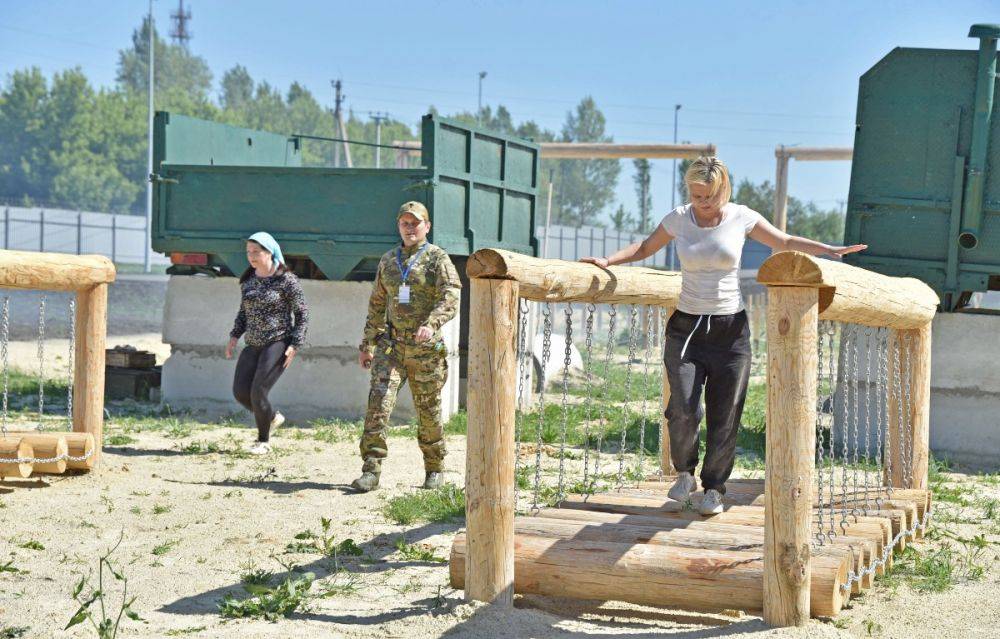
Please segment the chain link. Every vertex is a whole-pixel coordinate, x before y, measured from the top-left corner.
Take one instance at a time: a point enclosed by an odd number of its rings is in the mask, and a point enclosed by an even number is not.
[[[524,392],[528,379],[526,362],[528,353],[527,344],[528,339],[527,330],[529,307],[527,300],[518,297],[518,325],[519,325],[517,346],[518,372],[517,402],[515,409],[515,469],[514,473],[515,481],[514,489],[515,499],[515,509],[518,502],[521,461],[520,451],[524,417]]]
[[[69,325],[70,323],[69,336],[68,368],[67,381],[67,418],[71,431],[73,423],[73,402],[75,371],[76,318],[75,313],[76,306],[75,300],[71,299],[69,305]]]
[[[46,298],[43,294],[39,306],[39,317],[38,322],[39,330],[38,335],[37,354],[39,366],[38,379],[38,418],[40,427],[44,412],[44,384],[45,380],[44,373],[45,339],[45,314]]]
[[[585,335],[585,375],[587,391],[587,396],[585,408],[584,437],[583,482],[584,487],[590,488],[589,475],[590,431],[590,423],[592,418],[593,398],[593,382],[592,365],[593,343],[594,314],[597,306],[591,303],[586,306]]]
[[[623,486],[628,422],[630,413],[629,404],[631,397],[632,367],[636,354],[637,327],[638,309],[634,303],[630,308],[630,316],[628,336],[628,355],[624,383],[624,389],[621,436],[619,450],[619,465],[617,479],[617,487]]]
[[[648,399],[650,388],[649,362],[652,357],[653,339],[654,339],[653,320],[656,307],[646,306],[645,311],[646,320],[645,327],[645,347],[643,363],[643,378],[644,382],[642,390],[640,430],[637,469],[639,478],[643,478],[643,463],[646,452],[645,443],[645,434],[647,421]]]
[[[875,510],[881,509],[883,502],[883,453],[885,425],[884,421],[887,422],[889,405],[888,398],[890,391],[888,387],[887,360],[889,355],[888,344],[888,328],[880,331],[878,348],[877,395],[879,404],[876,416],[877,420],[876,429],[876,451],[875,455],[876,471],[876,484],[878,488],[875,498]]]
[[[817,495],[820,506],[817,512],[818,522],[816,540],[819,545],[825,545],[825,532],[823,507],[824,503],[824,469],[823,412],[825,401],[823,390],[824,374],[824,359],[823,338],[827,322],[820,321],[818,327],[819,337],[817,341],[818,368],[817,369],[818,387],[816,414],[816,436],[818,444],[816,448],[816,459]]]
[[[2,397],[2,414],[0,426],[3,432],[5,438],[7,434],[7,426],[9,411],[9,351],[8,347],[9,343],[9,307],[10,297],[4,297],[2,312],[2,327],[0,327],[0,348],[2,348],[0,355],[2,359],[3,392]]]
[[[565,332],[564,355],[562,377],[562,396],[561,401],[562,421],[560,435],[559,464],[558,475],[558,487],[557,494],[559,503],[566,497],[564,492],[565,454],[569,414],[568,403],[569,373],[572,360],[573,303],[567,303],[564,311],[566,328]]]
[[[543,433],[545,413],[546,368],[550,359],[551,349],[552,318],[551,303],[546,302],[542,309],[543,319],[543,349],[541,365],[539,398],[538,403],[538,418],[536,428],[536,436],[535,467],[532,507],[533,511],[538,509],[541,478],[541,458],[543,443]]]
[[[913,408],[911,393],[912,370],[911,365],[911,335],[903,332],[904,363],[903,386],[904,393],[903,428],[904,450],[906,454],[903,455],[904,473],[907,486],[912,486],[913,472],[912,444],[913,426],[912,422]]]
[[[853,383],[852,374],[856,376],[856,361],[853,372],[852,368],[851,349],[857,346],[853,343],[856,337],[853,325],[845,324],[842,329],[842,341],[841,348],[844,353],[844,394],[842,430],[841,434],[842,442],[842,471],[841,490],[845,491],[849,483],[847,466],[849,459],[849,453],[848,442],[850,430],[851,399]],[[840,514],[840,526],[842,534],[846,532],[847,516],[848,511],[845,503],[841,503]]]
[[[872,350],[876,348],[876,365],[878,344],[876,331],[870,327],[866,327],[865,331],[866,339],[866,365],[865,418],[864,461],[865,467],[864,472],[864,507],[863,511],[866,516],[871,509],[870,494],[870,473],[867,467],[871,460],[871,428],[872,416],[871,399],[873,392],[877,392],[877,373],[875,377],[875,383],[872,382]],[[858,499],[856,494],[853,499]]]
[[[610,386],[610,367],[615,341],[617,309],[616,305],[612,304],[609,310],[609,329],[605,355],[603,371],[602,400],[599,404],[599,418],[600,430],[595,451],[593,478],[595,483],[598,479],[600,471],[600,456],[607,425],[606,402]]]

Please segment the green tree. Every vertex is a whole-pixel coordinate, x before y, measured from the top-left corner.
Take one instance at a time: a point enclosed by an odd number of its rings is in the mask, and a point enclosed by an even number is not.
[[[193,104],[208,105],[212,79],[212,74],[206,61],[199,56],[193,55],[185,47],[168,43],[160,38],[158,30],[154,29],[154,83],[157,94],[164,97],[156,101],[158,107],[163,108],[174,103],[189,106]],[[132,47],[119,51],[117,81],[124,89],[146,95],[148,86],[148,58],[149,26],[148,18],[133,32]]]
[[[652,197],[651,199],[650,184],[651,177],[650,168],[650,163],[648,159],[642,158],[634,160],[634,164],[636,172],[633,178],[635,185],[636,193],[638,200],[638,222],[635,228],[642,233],[648,233],[651,229]]]
[[[252,101],[254,93],[254,82],[247,69],[241,65],[237,65],[224,73],[221,81],[220,106],[227,111],[238,111],[243,109]]]
[[[616,212],[609,217],[613,228],[617,231],[631,231],[635,223],[635,218],[625,210],[624,205],[619,205],[619,206]]]
[[[5,89],[0,95],[0,197],[25,201],[46,199],[52,171],[50,159],[52,131],[48,129],[47,111],[48,90],[46,81],[38,67],[12,73]]]
[[[599,215],[612,201],[621,166],[617,160],[562,160],[557,163],[556,175],[558,200],[554,216],[556,223],[574,226],[590,225],[597,222]],[[605,133],[606,120],[591,96],[586,96],[573,111],[568,114],[560,136],[561,142],[612,142],[613,138]]]

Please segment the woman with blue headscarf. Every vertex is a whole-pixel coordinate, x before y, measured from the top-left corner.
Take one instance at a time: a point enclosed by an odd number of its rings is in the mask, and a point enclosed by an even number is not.
[[[284,422],[284,417],[273,408],[268,398],[269,391],[288,367],[304,342],[308,320],[308,312],[301,286],[296,276],[286,268],[280,246],[269,233],[259,232],[252,235],[246,243],[246,253],[250,266],[240,277],[242,296],[241,305],[226,350],[226,358],[231,358],[240,337],[244,336],[245,346],[238,359],[234,377],[233,392],[236,399],[254,415],[258,432],[257,441],[248,448],[250,453],[258,455],[270,452],[269,435]]]

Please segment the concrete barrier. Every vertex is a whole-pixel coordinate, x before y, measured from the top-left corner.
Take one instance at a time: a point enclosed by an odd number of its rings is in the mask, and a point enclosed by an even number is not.
[[[361,339],[372,283],[301,280],[309,308],[310,322],[305,346],[271,393],[272,402],[292,421],[301,421],[320,418],[360,419],[364,416],[367,404],[370,373],[357,364],[357,345]],[[232,383],[235,360],[225,360],[224,350],[240,301],[239,285],[234,277],[172,276],[168,282],[163,325],[163,341],[171,345],[171,356],[164,362],[162,380],[162,401],[173,407],[201,411],[209,417],[243,410],[232,397]],[[449,380],[442,392],[442,419],[446,420],[458,410],[458,321],[458,317],[442,327],[449,354]],[[407,386],[400,393],[394,417],[399,421],[413,420],[416,412]]]

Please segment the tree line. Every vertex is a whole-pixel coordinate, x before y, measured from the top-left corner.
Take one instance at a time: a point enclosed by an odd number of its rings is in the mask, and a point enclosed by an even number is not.
[[[0,202],[32,206],[55,206],[85,210],[142,213],[145,206],[147,139],[148,61],[149,24],[146,20],[133,32],[131,46],[119,51],[115,86],[95,89],[79,67],[55,73],[49,81],[36,67],[12,72],[0,93]],[[154,72],[155,108],[234,125],[282,133],[334,138],[337,132],[331,108],[322,105],[308,89],[294,81],[285,92],[265,81],[256,81],[241,64],[224,72],[213,100],[213,75],[207,62],[184,47],[164,41],[154,29]],[[542,160],[540,193],[546,194],[550,181],[555,185],[552,215],[553,224],[604,226],[602,216],[613,205],[622,163],[616,160]],[[593,98],[585,96],[567,116],[559,132],[546,129],[531,120],[516,123],[505,106],[448,114],[449,117],[542,142],[613,142],[604,117]],[[636,198],[635,215],[622,206],[608,216],[615,229],[648,232],[655,225],[648,160],[634,161]],[[842,215],[789,198],[789,231],[809,228],[813,237],[835,241],[842,235]],[[766,182],[758,185],[742,180],[734,198],[770,217],[772,187]],[[333,163],[334,144],[305,139],[301,148],[304,165],[327,166]],[[419,126],[391,118],[382,122],[381,139],[385,142],[419,139]],[[375,142],[375,123],[349,110],[345,123],[350,140]],[[375,148],[352,144],[351,153],[355,166],[374,166]],[[383,166],[393,163],[383,150]]]

